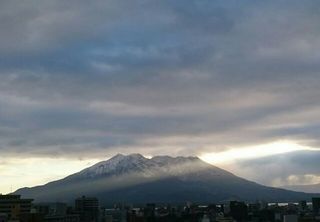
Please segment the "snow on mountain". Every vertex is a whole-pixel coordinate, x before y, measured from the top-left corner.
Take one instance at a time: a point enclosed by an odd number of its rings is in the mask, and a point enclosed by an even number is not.
[[[108,160],[100,162],[90,167],[79,172],[77,175],[78,178],[93,178],[103,176],[117,176],[126,174],[137,173],[143,176],[147,177],[166,174],[175,175],[187,173],[199,168],[202,165],[200,160],[196,157],[180,157],[160,156],[156,156],[150,159],[146,158],[140,154],[133,154],[127,155],[117,154],[117,155]]]
[[[106,175],[112,175],[110,174],[117,175],[136,171],[140,171],[146,169],[150,166],[146,160],[146,158],[139,154],[135,154],[127,155],[117,154],[117,155],[108,160],[100,162],[96,164],[89,168],[83,170],[83,171],[79,172],[78,176],[89,177],[94,177]]]

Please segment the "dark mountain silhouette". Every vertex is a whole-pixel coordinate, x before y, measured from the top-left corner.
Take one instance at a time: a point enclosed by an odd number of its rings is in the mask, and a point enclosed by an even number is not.
[[[103,204],[109,204],[117,202],[138,203],[154,202],[161,203],[180,203],[188,201],[199,202],[222,202],[230,200],[238,200],[253,201],[257,200],[274,201],[296,201],[304,199],[311,199],[312,194],[290,191],[283,189],[269,187],[258,184],[236,176],[231,173],[202,161],[196,157],[180,157],[158,156],[148,159],[139,154],[123,155],[119,154],[108,160],[98,163],[93,166],[60,180],[36,187],[19,189],[15,193],[20,194],[26,197],[34,198],[36,202],[59,201],[71,202],[77,197],[84,195],[98,197]]]

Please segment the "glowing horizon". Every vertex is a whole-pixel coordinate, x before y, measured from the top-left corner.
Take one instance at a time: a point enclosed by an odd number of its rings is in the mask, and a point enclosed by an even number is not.
[[[213,153],[208,153],[199,155],[200,159],[211,164],[217,164],[222,163],[231,162],[242,159],[250,159],[264,157],[272,155],[287,153],[296,151],[309,150],[317,150],[307,146],[299,145],[298,143],[291,141],[277,141],[275,142],[253,146],[230,149],[225,151]]]
[[[6,178],[0,186],[0,193],[9,193],[23,187],[30,187],[44,184],[56,180],[61,179],[71,174],[72,174],[106,159],[86,159],[82,160],[63,158],[52,158],[34,157],[32,158],[21,159],[15,158],[9,158],[5,165],[0,166],[0,170],[2,171],[2,178]],[[253,146],[236,148],[214,153],[207,153],[198,155],[199,158],[207,163],[219,166],[240,160],[260,158],[268,156],[281,154],[298,151],[306,150],[310,151],[315,149],[310,147],[299,145],[298,143],[291,141],[275,141],[275,142]],[[149,159],[153,157],[150,155],[142,155]],[[24,169],[22,172],[20,166],[24,164]]]

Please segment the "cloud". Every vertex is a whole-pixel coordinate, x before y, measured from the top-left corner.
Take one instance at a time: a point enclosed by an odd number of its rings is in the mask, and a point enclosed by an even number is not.
[[[310,174],[305,174],[303,175],[290,175],[285,178],[277,178],[273,180],[273,184],[276,185],[282,186],[285,185],[290,185],[288,186],[295,185],[305,185],[316,184],[320,183],[320,177],[318,173],[318,175]]]
[[[319,183],[320,174],[319,167],[319,163],[320,151],[316,150],[310,151],[298,151],[277,155],[273,155],[268,157],[264,157],[255,159],[251,159],[241,160],[227,166],[231,170],[237,174],[247,178],[252,179],[266,185],[278,186],[297,185],[312,184]]]
[[[0,49],[0,154],[11,156],[59,156],[75,158],[94,158],[119,152],[141,152],[147,155],[164,154],[185,155],[219,151],[237,147],[268,143],[282,139],[295,141],[315,148],[319,147],[319,124],[318,117],[320,93],[318,87],[320,82],[319,73],[320,42],[319,38],[319,3],[312,1],[301,2],[297,1],[270,1],[262,3],[247,1],[191,1],[187,3],[183,1],[103,1],[95,0],[89,5],[84,1],[48,1],[19,3],[15,1],[4,1],[0,10],[0,29],[5,30],[1,36]]]

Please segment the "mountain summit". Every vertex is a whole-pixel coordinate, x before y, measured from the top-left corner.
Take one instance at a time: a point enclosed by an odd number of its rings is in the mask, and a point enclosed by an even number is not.
[[[69,176],[61,180],[51,182],[45,185],[31,188],[23,188],[16,191],[15,194],[20,194],[26,197],[34,198],[38,202],[59,201],[72,202],[76,197],[84,195],[97,196],[105,204],[110,204],[116,202],[143,203],[149,202],[176,203],[181,203],[186,201],[205,202],[221,202],[233,199],[252,201],[259,199],[269,201],[296,201],[302,199],[310,199],[312,195],[300,192],[296,192],[275,188],[263,186],[236,176],[229,172],[204,162],[196,157],[182,157],[156,156],[150,159],[138,154],[124,155],[118,154],[108,160],[100,162],[75,174]]]

